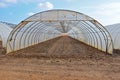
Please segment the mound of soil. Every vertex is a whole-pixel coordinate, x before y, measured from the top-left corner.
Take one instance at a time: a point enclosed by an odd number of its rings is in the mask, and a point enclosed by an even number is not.
[[[64,36],[65,37],[60,37],[50,40],[43,42],[33,46],[28,47],[24,49],[22,49],[1,58],[0,59],[0,80],[120,80],[120,57],[119,55],[111,56],[107,55],[103,52],[98,50],[83,43],[70,37]]]
[[[114,49],[114,53],[119,54],[120,56],[120,49]]]
[[[17,57],[29,57],[27,58],[33,57],[42,58],[40,57],[51,58],[87,58],[85,57],[90,58],[94,58],[99,59],[104,58],[104,56],[108,55],[101,51],[93,47],[87,45],[79,41],[68,36],[64,36],[56,38],[40,43],[26,48],[10,53],[9,55]]]
[[[6,51],[4,47],[3,49],[2,42],[2,41],[0,41],[0,55],[2,55],[6,53]]]

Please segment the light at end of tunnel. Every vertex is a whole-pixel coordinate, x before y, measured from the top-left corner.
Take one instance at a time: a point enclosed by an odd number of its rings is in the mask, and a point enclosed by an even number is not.
[[[61,36],[68,36],[68,33],[61,33]]]

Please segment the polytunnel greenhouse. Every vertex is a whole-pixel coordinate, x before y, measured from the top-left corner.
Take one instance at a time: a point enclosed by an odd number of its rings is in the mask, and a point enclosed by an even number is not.
[[[12,31],[12,27],[11,29],[10,25],[6,24],[7,23],[0,22],[0,42],[3,47],[6,48],[7,43],[6,45],[8,37],[11,31]]]
[[[120,53],[120,34],[119,36],[120,30],[120,24],[115,24],[111,25],[105,26],[106,28],[109,32],[110,33],[113,40],[114,50],[115,53]]]
[[[47,10],[49,11],[44,11],[33,15],[24,20],[20,23],[19,23],[15,29],[11,32],[7,41],[7,53],[13,52],[19,50],[24,49],[28,47],[54,39],[59,37],[63,37],[67,36],[75,40],[77,40],[81,42],[98,50],[111,54],[113,53],[113,46],[112,39],[109,33],[99,22],[92,18],[82,13],[77,12],[69,10]],[[55,41],[54,40],[51,44],[51,45],[54,44]],[[69,41],[65,40],[67,41],[62,44],[68,43],[67,42]],[[56,47],[55,47],[56,49],[58,48]],[[77,48],[76,46],[75,50]],[[64,47],[66,46],[61,46]],[[71,47],[73,47],[72,45]]]

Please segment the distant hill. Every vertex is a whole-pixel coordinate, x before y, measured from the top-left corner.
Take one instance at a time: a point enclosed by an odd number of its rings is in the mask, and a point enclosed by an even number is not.
[[[8,23],[9,22],[4,22],[0,21],[0,22],[10,26],[12,28],[16,27],[16,24]]]

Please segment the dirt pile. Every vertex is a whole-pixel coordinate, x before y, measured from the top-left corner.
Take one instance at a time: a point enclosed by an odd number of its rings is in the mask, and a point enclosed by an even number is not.
[[[120,49],[114,49],[114,51],[113,52],[120,55]]]
[[[3,47],[2,45],[2,41],[0,41],[0,55],[2,55],[6,53],[6,51]]]
[[[98,50],[83,43],[72,38],[68,37],[64,36],[66,37],[59,37],[55,39],[50,40],[24,49],[20,50],[10,54],[8,54],[12,56],[5,56],[1,58],[0,59],[0,80],[44,80],[120,80],[120,57],[119,55],[111,56],[104,54],[104,52]]]
[[[50,40],[43,42],[33,46],[28,47],[24,49],[19,50],[8,55],[11,55],[17,57],[38,57],[36,58],[44,57],[48,57],[53,58],[51,57],[55,58],[53,57],[58,58],[69,58],[67,57],[74,58],[93,58],[100,59],[105,57],[103,56],[107,55],[103,52],[99,50],[85,44],[77,40],[67,36],[64,36],[60,37]]]

